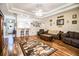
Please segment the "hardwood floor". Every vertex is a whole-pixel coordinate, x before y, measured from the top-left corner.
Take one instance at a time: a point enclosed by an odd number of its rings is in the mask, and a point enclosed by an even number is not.
[[[56,48],[58,50],[53,54],[51,55],[60,56],[79,56],[79,49],[71,46],[62,42],[61,40],[54,40],[53,45],[52,43],[52,47]]]
[[[71,46],[62,42],[61,40],[54,39],[54,41],[52,42],[45,41],[40,39],[41,41],[56,49],[58,50],[50,55],[53,56],[79,56],[79,49]],[[36,37],[31,37],[29,38],[35,39],[39,39],[39,38],[35,36]]]
[[[52,47],[54,48],[58,50],[56,51],[49,56],[79,56],[79,49],[71,46],[62,42],[61,40],[54,39],[54,41],[52,42],[45,41],[36,36],[33,36],[29,37],[29,39],[33,39],[40,40],[45,43],[51,47]]]

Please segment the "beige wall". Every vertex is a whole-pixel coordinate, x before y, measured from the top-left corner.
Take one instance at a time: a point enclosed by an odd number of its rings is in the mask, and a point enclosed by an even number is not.
[[[25,31],[26,31],[27,28],[29,28],[29,34],[31,37],[32,35],[37,35],[37,32],[39,31],[40,27],[34,27],[31,23],[31,22],[36,21],[40,22],[40,23],[43,22],[40,20],[39,19],[36,19],[31,17],[28,17],[23,15],[23,16],[19,14],[19,15],[17,15],[17,37],[20,37],[20,32],[21,30],[20,29],[23,29],[21,27],[25,28]],[[23,23],[23,24],[20,24],[20,23]],[[25,36],[27,36],[24,34]],[[19,28],[18,28],[19,25]],[[28,23],[30,23],[28,24]],[[25,33],[25,32],[24,32]]]
[[[72,10],[67,11],[47,18],[44,18],[44,20],[45,22],[43,24],[42,28],[44,28],[45,30],[50,29],[50,30],[61,30],[65,32],[67,32],[67,31],[76,31],[76,32],[79,32],[79,9],[78,8],[76,8]],[[58,16],[64,15],[64,25],[60,27],[60,26],[57,26],[56,22],[57,22],[57,18]],[[77,14],[77,18],[76,19],[72,19],[72,16],[73,14]],[[77,20],[77,24],[72,24],[72,20]],[[51,18],[53,21],[52,21],[52,26],[50,26],[50,22],[49,21]],[[69,21],[69,22],[68,21]],[[68,22],[68,23],[67,22]]]

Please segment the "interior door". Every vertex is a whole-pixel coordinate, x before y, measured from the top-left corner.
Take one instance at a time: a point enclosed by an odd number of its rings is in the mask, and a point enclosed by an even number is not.
[[[3,45],[3,16],[0,15],[0,55],[2,55],[2,51]]]

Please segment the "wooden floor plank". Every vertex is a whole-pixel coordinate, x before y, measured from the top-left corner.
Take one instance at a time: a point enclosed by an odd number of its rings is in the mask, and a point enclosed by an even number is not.
[[[79,56],[79,49],[71,46],[62,42],[63,41],[54,39],[54,42],[51,42],[45,41],[41,39],[40,38],[41,41],[51,46],[52,47],[57,49],[57,51],[50,55],[54,56],[52,55],[57,56]],[[40,39],[37,37],[35,38],[34,36],[34,39]],[[33,38],[33,37],[32,36],[32,38]]]
[[[28,38],[31,39],[39,40],[45,43],[51,47],[57,49],[57,51],[56,51],[49,56],[79,56],[79,49],[71,46],[62,42],[61,40],[54,39],[54,41],[52,42],[45,41],[36,36],[33,36]]]

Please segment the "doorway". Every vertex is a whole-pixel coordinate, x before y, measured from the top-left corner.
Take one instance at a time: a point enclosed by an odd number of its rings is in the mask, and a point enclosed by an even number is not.
[[[0,12],[0,55],[2,55],[3,47],[3,15],[1,11]]]

